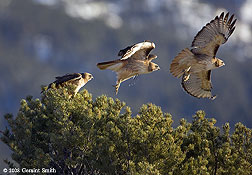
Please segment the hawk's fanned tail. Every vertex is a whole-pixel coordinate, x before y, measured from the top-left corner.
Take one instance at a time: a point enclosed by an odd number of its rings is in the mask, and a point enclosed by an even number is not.
[[[98,63],[97,66],[98,68],[102,70],[109,69],[115,71],[121,67],[122,63],[120,60],[113,60],[115,61],[110,61]]]
[[[187,48],[185,49],[183,49],[173,60],[170,66],[170,71],[173,76],[178,77],[178,78],[182,76],[185,70],[188,69],[188,68],[192,62],[193,57],[193,53]]]

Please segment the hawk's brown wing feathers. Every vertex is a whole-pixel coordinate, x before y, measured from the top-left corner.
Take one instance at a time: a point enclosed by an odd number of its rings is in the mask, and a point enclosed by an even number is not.
[[[224,18],[224,11],[218,18],[218,16],[213,20],[209,23],[204,26],[197,34],[194,38],[193,42],[192,43],[192,48],[193,46],[192,52],[196,54],[204,54],[213,57],[215,57],[217,51],[220,45],[225,43],[233,32],[235,28],[236,18],[233,22],[233,19],[234,15],[231,16],[229,20],[228,21],[229,13],[227,13]]]
[[[187,81],[184,81],[184,78],[182,78],[182,86],[186,92],[195,97],[200,98],[206,98],[215,99],[215,96],[212,96],[211,89],[212,89],[211,78],[211,70],[207,70],[209,71],[203,71],[196,73],[192,73]]]
[[[52,84],[54,83],[57,88],[58,86],[64,84],[62,83],[71,82],[71,83],[76,80],[80,80],[82,76],[80,73],[71,73],[73,74],[68,74],[61,76],[54,77],[57,79],[52,83],[51,82],[48,86],[48,89],[51,88]]]
[[[70,80],[77,79],[81,78],[81,74],[79,73],[72,73],[70,74],[66,74],[62,76],[58,76],[54,78],[56,78],[56,80],[66,81]]]
[[[124,57],[123,56],[128,52],[130,52],[131,48],[135,45],[132,45],[125,48],[126,49],[122,49],[118,52],[118,56]]]
[[[123,60],[130,58],[137,59],[147,59],[148,56],[151,51],[151,50],[155,48],[155,44],[153,42],[149,41],[145,41],[140,43],[139,43],[128,47],[119,51],[118,55],[123,57],[120,59]]]

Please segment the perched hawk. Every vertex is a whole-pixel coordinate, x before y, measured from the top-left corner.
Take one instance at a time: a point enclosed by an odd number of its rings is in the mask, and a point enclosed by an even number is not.
[[[79,90],[89,81],[94,78],[93,77],[90,73],[73,73],[71,74],[67,74],[63,76],[54,77],[56,78],[56,79],[53,83],[49,84],[48,89],[51,88],[52,84],[54,83],[56,87],[64,86],[68,84],[72,84],[75,85],[74,94],[75,96]]]
[[[108,69],[109,69],[117,73],[117,81],[115,86],[116,94],[117,94],[121,83],[126,80],[132,77],[142,74],[146,74],[160,69],[158,65],[150,61],[158,57],[155,55],[150,54],[151,50],[155,48],[155,44],[152,42],[148,41],[144,41],[144,42],[139,43],[128,47],[119,51],[118,56],[121,56],[121,58],[117,60],[99,63],[97,65],[101,70]]]
[[[186,92],[195,97],[200,98],[206,98],[215,99],[216,97],[211,94],[212,85],[211,84],[211,70],[225,65],[221,59],[215,57],[218,49],[220,45],[225,43],[233,32],[235,29],[236,18],[235,20],[233,20],[234,14],[229,19],[229,12],[225,16],[223,11],[220,16],[216,16],[214,20],[204,26],[198,33],[195,37],[191,45],[192,49],[190,50],[187,48],[183,49],[173,60],[170,66],[170,71],[172,75],[178,78],[182,76],[182,86]]]

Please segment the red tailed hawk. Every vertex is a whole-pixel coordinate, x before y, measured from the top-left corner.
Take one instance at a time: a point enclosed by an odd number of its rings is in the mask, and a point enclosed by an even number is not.
[[[117,76],[117,81],[115,86],[116,94],[117,94],[121,83],[126,80],[132,77],[142,74],[146,74],[160,69],[158,65],[150,61],[158,57],[155,55],[150,54],[151,50],[155,48],[155,44],[152,42],[148,41],[144,41],[144,42],[139,43],[128,47],[119,51],[118,56],[121,56],[121,58],[117,60],[99,63],[97,65],[101,70],[108,69],[112,70],[112,71],[116,72]]]
[[[73,73],[71,74],[67,74],[63,76],[54,77],[57,79],[53,82],[53,83],[49,84],[48,89],[51,88],[52,84],[54,83],[56,87],[57,88],[64,86],[68,84],[72,84],[75,85],[74,94],[75,96],[79,90],[89,81],[94,78],[93,77],[90,73]]]
[[[229,12],[225,16],[223,11],[220,16],[216,16],[214,20],[207,24],[198,32],[193,41],[191,47],[193,48],[190,50],[187,48],[183,49],[173,60],[170,66],[170,71],[172,75],[178,78],[182,76],[182,86],[186,92],[195,97],[200,98],[206,98],[215,99],[216,97],[211,94],[212,85],[211,84],[211,70],[225,65],[221,59],[215,57],[218,49],[220,45],[225,43],[233,32],[235,29],[236,18],[235,20],[233,20],[234,14],[229,19]]]

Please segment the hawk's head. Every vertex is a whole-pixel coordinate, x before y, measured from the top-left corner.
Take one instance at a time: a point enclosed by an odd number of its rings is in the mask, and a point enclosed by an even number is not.
[[[216,68],[221,67],[225,65],[224,62],[220,59],[219,58],[215,58],[215,63],[214,63]]]
[[[93,78],[92,74],[88,73],[81,73],[82,75],[82,77],[85,81],[86,79],[86,82],[90,81],[92,78],[93,80]]]
[[[148,71],[151,72],[155,71],[160,70],[160,67],[156,64],[152,62],[149,62]]]

